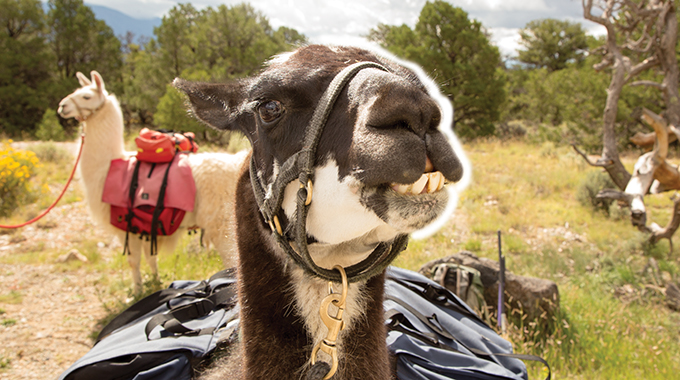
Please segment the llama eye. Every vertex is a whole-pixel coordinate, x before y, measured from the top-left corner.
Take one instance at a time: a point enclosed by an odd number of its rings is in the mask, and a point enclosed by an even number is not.
[[[89,100],[91,97],[88,95],[83,95],[83,97],[85,100]]]
[[[284,112],[284,108],[280,102],[275,100],[262,102],[258,107],[258,112],[261,119],[266,123],[270,123],[281,117]]]

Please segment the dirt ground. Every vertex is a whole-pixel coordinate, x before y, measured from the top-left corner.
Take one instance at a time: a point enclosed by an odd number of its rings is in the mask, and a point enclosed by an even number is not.
[[[65,270],[63,266],[52,260],[41,265],[29,264],[0,264],[0,308],[5,311],[0,317],[0,361],[0,379],[53,379],[92,347],[91,335],[98,320],[107,315],[97,291],[96,283],[102,274],[89,272],[87,264],[78,269]],[[98,249],[104,258],[119,253],[119,244],[112,244],[111,239],[95,228],[87,213],[87,207],[83,201],[55,208],[41,223],[42,228],[31,226],[23,228],[19,233],[0,235],[0,257],[25,252],[46,249],[68,252],[74,244],[85,238],[99,240]]]
[[[85,264],[78,269],[68,269],[53,258],[40,265],[33,263],[0,264],[0,380],[19,379],[54,379],[91,348],[93,342],[90,337],[98,321],[107,315],[96,285],[102,273],[92,273]],[[27,252],[33,252],[45,250],[67,252],[84,239],[98,241],[97,248],[104,259],[120,253],[120,244],[95,227],[89,216],[85,201],[56,207],[39,222],[16,231],[0,230],[0,258]],[[64,148],[76,154],[76,143],[64,143]],[[15,143],[19,149],[25,147]]]

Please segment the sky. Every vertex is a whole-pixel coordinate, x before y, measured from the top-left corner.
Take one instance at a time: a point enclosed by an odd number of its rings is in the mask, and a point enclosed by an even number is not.
[[[365,44],[366,40],[362,36],[379,23],[394,25],[406,24],[413,27],[426,0],[249,0],[251,5],[265,14],[274,28],[281,26],[291,27],[306,35],[312,43],[341,44]],[[604,33],[604,29],[583,19],[581,0],[446,0],[450,3],[463,9],[473,18],[479,20],[491,35],[492,42],[497,45],[504,57],[516,56],[516,50],[520,47],[518,31],[531,20],[549,18],[582,22],[589,34],[600,35]],[[161,17],[179,2],[164,0],[85,0],[89,4],[103,5],[115,9],[135,18],[146,18]],[[244,0],[186,0],[199,9],[209,6],[215,7],[221,4],[234,5]]]

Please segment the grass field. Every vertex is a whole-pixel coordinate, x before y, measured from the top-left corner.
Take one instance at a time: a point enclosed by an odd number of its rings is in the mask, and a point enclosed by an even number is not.
[[[396,264],[414,270],[428,260],[469,249],[479,256],[497,259],[497,230],[501,231],[508,270],[518,274],[549,279],[559,284],[562,311],[557,318],[555,332],[549,336],[541,335],[529,321],[524,326],[510,328],[509,337],[518,352],[531,353],[544,357],[551,365],[555,379],[670,379],[680,373],[680,314],[665,307],[661,286],[664,278],[678,283],[680,276],[680,251],[668,256],[669,246],[665,241],[653,247],[646,244],[646,237],[631,226],[625,210],[612,210],[610,216],[579,204],[576,194],[589,172],[600,170],[588,166],[569,147],[537,146],[519,142],[493,142],[468,143],[465,147],[473,166],[473,183],[463,195],[455,217],[463,220],[452,223],[430,239],[413,243]],[[668,193],[647,197],[648,219],[664,226],[669,219],[672,203]],[[650,258],[657,261],[660,273],[645,271]],[[545,378],[541,366],[532,366],[531,378]],[[625,162],[632,169],[635,156]]]
[[[655,246],[646,245],[646,236],[631,226],[625,211],[612,206],[609,214],[581,205],[576,195],[583,181],[596,169],[588,166],[567,147],[557,147],[551,144],[533,145],[523,142],[486,141],[467,144],[465,148],[473,165],[472,184],[462,196],[457,210],[450,222],[433,237],[413,242],[394,265],[416,270],[429,260],[466,250],[483,257],[497,259],[497,230],[502,232],[508,270],[521,275],[547,278],[559,285],[561,309],[555,321],[555,331],[549,336],[542,334],[531,320],[509,329],[508,338],[513,342],[516,352],[538,354],[551,363],[554,379],[670,379],[680,374],[680,314],[665,307],[663,289],[665,281],[680,282],[680,252],[669,253],[669,243],[664,241]],[[129,305],[131,285],[125,258],[119,255],[105,260],[98,254],[96,242],[84,240],[78,248],[90,259],[89,263],[60,264],[60,270],[68,271],[84,265],[101,274],[99,289],[106,294],[105,306],[111,317]],[[194,239],[186,237],[173,254],[160,257],[160,284],[146,276],[145,289],[149,292],[168,285],[173,279],[204,279],[220,268],[219,256],[214,252],[195,260],[198,249]],[[665,225],[670,217],[672,202],[667,194],[646,197],[649,220]],[[1,258],[3,262],[40,264],[54,259],[60,252],[41,251]],[[36,181],[48,180],[65,181],[65,172],[47,165]],[[21,302],[20,295],[0,291],[0,303]],[[542,379],[546,375],[541,365],[530,365],[530,379]],[[650,258],[657,262],[658,271],[650,269]],[[632,168],[635,157],[631,156],[625,164]],[[22,219],[26,212],[20,210],[14,218]],[[76,194],[65,202],[79,200]],[[674,247],[680,246],[676,237]]]

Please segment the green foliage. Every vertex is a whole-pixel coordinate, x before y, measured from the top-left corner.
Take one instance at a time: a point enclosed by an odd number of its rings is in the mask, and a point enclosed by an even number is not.
[[[120,40],[115,36],[112,30],[104,21],[96,19],[92,10],[83,4],[83,0],[48,0],[47,24],[49,28],[46,39],[54,57],[51,69],[53,81],[49,88],[56,96],[50,99],[49,107],[55,109],[59,100],[66,94],[70,93],[76,85],[75,74],[79,71],[89,76],[90,70],[96,70],[104,76],[106,83],[107,90],[112,93],[118,93],[122,91],[121,80],[121,71],[123,63]],[[63,122],[68,134],[74,131],[77,123],[73,118]]]
[[[35,133],[38,124],[47,109],[54,110],[59,100],[75,87],[74,77],[77,70],[87,73],[96,68],[106,77],[109,90],[114,92],[120,89],[120,72],[122,65],[121,43],[103,21],[95,19],[94,14],[81,0],[52,0],[48,2],[49,10],[46,16],[39,0],[0,0],[0,24],[4,26],[0,30],[0,101],[0,128],[10,136],[29,136]]]
[[[124,87],[125,92],[121,99],[137,113],[154,112],[154,122],[165,129],[203,131],[205,127],[187,117],[182,98],[175,90],[167,87],[176,76],[194,80],[219,81],[243,77],[256,73],[263,61],[275,54],[288,50],[293,46],[307,42],[306,38],[293,29],[282,27],[274,31],[265,16],[249,5],[243,4],[232,6],[221,5],[216,8],[208,7],[199,11],[190,4],[178,4],[164,17],[161,25],[155,29],[156,39],[150,40],[143,48],[132,44],[126,59]]]
[[[155,121],[160,128],[176,131],[186,132],[191,131],[196,133],[203,131],[206,127],[201,123],[192,117],[188,115],[185,104],[185,96],[171,85],[167,85],[166,92],[161,98],[158,103],[157,110],[155,114]]]
[[[611,79],[609,73],[594,70],[593,65],[599,58],[591,55],[583,64],[569,63],[561,70],[551,72],[548,68],[530,69],[516,66],[506,71],[508,80],[506,84],[507,99],[504,105],[501,119],[505,124],[517,119],[532,126],[538,134],[539,140],[545,139],[558,143],[575,143],[590,151],[600,148],[602,143],[602,119],[607,96],[606,90]],[[637,119],[642,105],[657,112],[662,111],[661,92],[642,86],[636,87],[624,87],[618,106],[616,130],[619,145],[622,149],[629,144],[629,138],[639,131],[650,132]],[[645,73],[640,79],[654,79],[654,73]],[[592,46],[597,46],[597,41],[591,39]]]
[[[601,171],[589,171],[586,176],[579,185],[577,190],[576,197],[580,204],[586,207],[592,208],[593,210],[603,212],[609,216],[610,207],[613,202],[611,199],[597,199],[597,194],[604,189],[616,189],[615,185],[608,174]]]
[[[41,140],[46,141],[66,141],[66,135],[63,128],[59,123],[56,112],[51,109],[47,109],[43,115],[42,119],[39,124],[36,133],[36,137]]]
[[[546,68],[550,71],[557,71],[567,67],[567,63],[572,62],[580,63],[584,58],[584,54],[587,47],[586,34],[580,23],[553,19],[532,20],[520,31],[521,43],[526,50],[519,50],[518,60],[538,68]]]
[[[39,121],[50,99],[51,69],[51,55],[46,45],[44,35],[45,26],[43,9],[40,0],[0,0],[0,26],[0,94],[0,130],[11,136],[19,135],[22,131],[31,132]]]
[[[500,115],[500,107],[505,97],[504,85],[506,77],[500,68],[501,63],[499,50],[490,43],[481,23],[475,20],[470,20],[467,13],[461,9],[441,0],[426,3],[422,10],[414,31],[405,25],[397,26],[379,25],[369,33],[368,38],[379,43],[395,54],[417,63],[440,82],[442,92],[447,95],[454,105],[455,113],[455,127],[458,135],[465,137],[486,136],[494,134],[494,122],[498,120]]]
[[[107,80],[107,89],[112,92],[116,92],[122,68],[121,42],[114,36],[112,29],[101,20],[96,19],[92,10],[83,4],[83,0],[49,0],[48,22],[50,29],[48,40],[51,48],[55,54],[57,71],[64,87],[70,90],[73,86],[73,79],[78,71],[88,74],[92,70],[97,69]]]
[[[507,120],[519,119],[549,126],[557,126],[563,123],[567,123],[567,129],[555,137],[559,140],[573,141],[589,147],[601,145],[601,120],[606,98],[606,90],[609,79],[606,74],[597,72],[589,66],[579,67],[575,65],[571,65],[562,70],[551,72],[547,69],[541,69],[529,70],[516,67],[507,71],[508,78],[507,87],[508,97],[503,118]]]
[[[68,167],[74,159],[72,155],[66,150],[58,146],[53,142],[44,142],[36,144],[32,144],[28,149],[35,154],[41,164],[53,163],[59,166]]]

